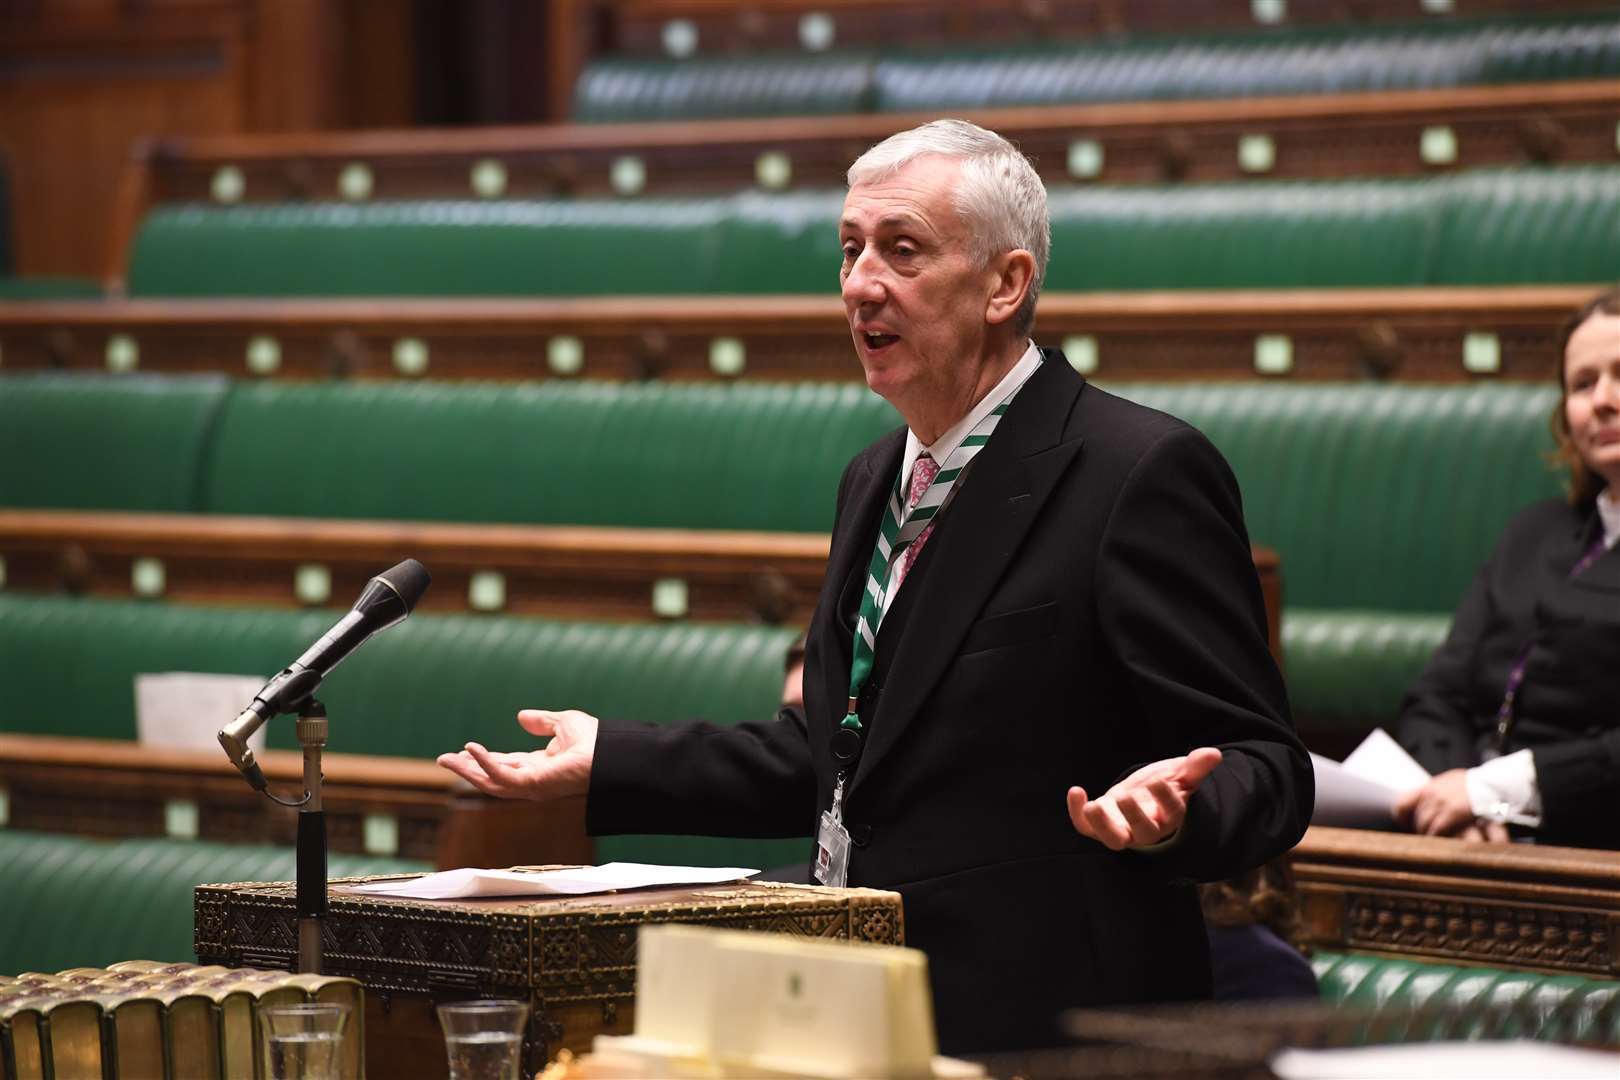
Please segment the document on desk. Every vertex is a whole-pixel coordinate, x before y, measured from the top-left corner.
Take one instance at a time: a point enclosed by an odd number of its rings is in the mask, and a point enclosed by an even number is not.
[[[677,866],[616,862],[603,865],[554,869],[455,869],[413,878],[382,881],[346,886],[349,891],[363,894],[428,899],[461,899],[489,897],[584,895],[658,886],[702,885],[742,881],[760,872],[756,869]]]
[[[1318,825],[1388,829],[1394,825],[1393,805],[1401,794],[1426,782],[1430,774],[1382,729],[1375,729],[1341,764],[1312,753],[1316,785],[1316,800],[1311,822]]]

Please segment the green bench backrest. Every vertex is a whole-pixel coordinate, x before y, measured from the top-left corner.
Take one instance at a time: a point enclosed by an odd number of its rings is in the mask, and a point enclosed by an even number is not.
[[[400,202],[351,205],[159,206],[141,224],[129,266],[129,290],[136,296],[586,295],[661,294],[830,294],[837,289],[839,190],[772,195],[748,192],[726,197],[518,202]],[[1046,290],[1307,287],[1605,282],[1620,272],[1620,167],[1597,165],[1467,172],[1416,179],[1254,182],[1130,187],[1053,185],[1050,195],[1053,245]]]
[[[0,974],[57,971],[80,966],[104,967],[130,958],[193,963],[193,890],[197,884],[249,881],[290,881],[296,878],[295,852],[290,848],[158,839],[95,840],[81,837],[0,829],[0,866],[5,867],[4,888],[0,888]],[[331,877],[422,872],[432,868],[415,860],[336,854],[329,855],[328,872]]]
[[[202,462],[215,415],[230,388],[230,380],[217,376],[96,378],[78,374],[0,375],[0,506],[153,511],[189,511],[196,508]]]
[[[895,111],[921,113],[1004,106],[1378,91],[1559,79],[1590,79],[1620,74],[1620,21],[1590,14],[1528,20],[1471,20],[1374,26],[1271,28],[1244,33],[1161,35],[985,48],[847,50],[688,58],[602,57],[588,64],[576,83],[572,109],[575,120],[590,122]]]
[[[699,717],[726,724],[774,717],[782,680],[782,657],[796,629],[706,624],[588,624],[525,618],[418,614],[369,642],[330,676],[319,695],[332,715],[331,751],[428,758],[475,740],[493,747],[517,749],[538,744],[514,724],[521,707],[583,708],[607,716],[666,723]],[[339,612],[235,609],[0,593],[0,731],[134,739],[133,677],[142,672],[192,671],[269,676],[295,658],[336,620]],[[599,859],[739,866],[763,869],[808,858],[805,841],[749,841],[633,836],[601,839]],[[270,747],[296,749],[291,722],[278,719],[267,728]]]
[[[1240,481],[1250,538],[1280,553],[1288,608],[1353,608],[1450,613],[1510,516],[1527,503],[1559,493],[1560,475],[1546,466],[1542,454],[1552,445],[1547,421],[1558,395],[1551,386],[1515,384],[1439,386],[1364,384],[1106,384],[1107,389],[1178,416],[1204,431],[1226,456]]]
[[[1368,1011],[1383,1031],[1418,1042],[1440,1038],[1533,1038],[1563,1042],[1620,1045],[1620,981],[1481,967],[1460,967],[1418,960],[1319,951],[1311,958],[1324,1001]],[[1435,1011],[1414,1021],[1408,1014],[1421,1007]]]

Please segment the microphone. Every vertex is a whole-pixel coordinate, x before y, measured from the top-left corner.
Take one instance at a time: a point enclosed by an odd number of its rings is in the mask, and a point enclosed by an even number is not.
[[[430,576],[420,562],[409,558],[368,581],[354,607],[300,657],[265,684],[245,710],[218,732],[218,739],[232,763],[241,771],[255,790],[264,790],[268,784],[246,741],[270,718],[302,706],[312,695],[326,675],[371,636],[406,619],[430,584]]]

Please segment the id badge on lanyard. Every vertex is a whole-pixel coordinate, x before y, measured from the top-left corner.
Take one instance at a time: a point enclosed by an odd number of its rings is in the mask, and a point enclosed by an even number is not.
[[[850,835],[843,823],[841,815],[844,785],[844,775],[839,774],[830,810],[821,813],[817,839],[816,859],[813,869],[815,880],[825,886],[843,887],[847,884],[850,846]]]

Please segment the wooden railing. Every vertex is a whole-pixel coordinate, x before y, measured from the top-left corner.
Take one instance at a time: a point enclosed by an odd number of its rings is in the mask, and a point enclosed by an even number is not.
[[[287,201],[343,198],[344,180],[363,170],[366,198],[510,198],[615,193],[615,164],[634,157],[643,183],[632,194],[732,191],[754,185],[842,187],[845,168],[868,146],[897,131],[935,118],[933,114],[859,114],[839,116],[642,123],[162,138],[138,144],[122,179],[104,274],[111,288],[120,287],[139,220],[153,204],[182,200]],[[1048,183],[1079,180],[1112,183],[1230,180],[1257,177],[1413,176],[1460,166],[1613,161],[1620,102],[1610,81],[1594,80],[1410,91],[968,110],[962,114],[1017,141]],[[1425,131],[1448,128],[1455,156],[1426,162],[1421,152]],[[1266,139],[1268,166],[1256,172],[1239,157],[1241,141]]]
[[[0,350],[5,370],[104,369],[112,356],[154,372],[219,371],[293,378],[397,378],[396,357],[410,343],[411,372],[437,379],[606,378],[841,380],[860,378],[840,300],[830,295],[765,297],[700,296],[563,299],[262,300],[0,303]],[[1041,297],[1036,340],[1070,349],[1070,360],[1101,379],[1244,379],[1258,376],[1298,379],[1456,381],[1478,378],[1545,379],[1554,371],[1556,328],[1594,289],[1580,285],[1478,288],[1054,293]],[[1260,356],[1260,341],[1287,337],[1288,367],[1270,368]]]
[[[175,749],[144,746],[127,741],[0,733],[0,791],[5,793],[9,828],[107,838],[174,836],[220,842],[294,844],[298,816],[252,790],[219,749]],[[328,753],[323,756],[323,800],[331,850],[430,860],[439,868],[507,866],[528,862],[593,863],[594,846],[584,831],[584,799],[564,800],[541,809],[530,803],[488,799],[430,761],[380,756]],[[295,796],[301,790],[302,754],[271,749],[256,756],[273,788]]]
[[[1453,839],[1313,826],[1291,856],[1309,941],[1324,948],[1470,964],[1620,978],[1620,853],[1557,847],[1471,843]]]

